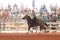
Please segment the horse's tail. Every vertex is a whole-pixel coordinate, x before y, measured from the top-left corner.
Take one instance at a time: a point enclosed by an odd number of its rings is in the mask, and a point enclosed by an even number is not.
[[[45,21],[45,24],[48,28],[48,25]]]

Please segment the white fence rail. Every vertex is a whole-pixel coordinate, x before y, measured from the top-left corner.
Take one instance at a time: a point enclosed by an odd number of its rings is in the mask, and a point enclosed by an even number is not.
[[[28,31],[28,25],[26,20],[23,20],[19,22],[0,22],[0,31],[20,31],[18,30],[22,31],[26,31],[24,30]],[[45,22],[50,25],[49,26],[50,28],[56,28],[56,31],[58,28],[60,32],[60,22]],[[51,29],[51,30],[52,30],[53,29]]]

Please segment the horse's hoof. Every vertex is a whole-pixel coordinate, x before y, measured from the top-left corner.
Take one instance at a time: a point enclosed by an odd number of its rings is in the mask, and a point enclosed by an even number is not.
[[[29,31],[32,33],[33,33],[33,31]]]
[[[53,31],[53,33],[56,33],[58,31]]]
[[[31,33],[29,32],[25,33],[27,34]]]
[[[56,30],[55,32],[57,32]]]
[[[29,32],[25,33],[28,34],[29,34]]]
[[[47,33],[49,32],[48,30]]]
[[[47,33],[47,31],[43,31],[42,33]]]

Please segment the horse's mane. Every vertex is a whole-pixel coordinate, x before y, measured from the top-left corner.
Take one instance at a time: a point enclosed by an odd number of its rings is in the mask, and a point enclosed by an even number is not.
[[[27,15],[23,18],[26,18],[28,22],[32,21],[31,17]]]

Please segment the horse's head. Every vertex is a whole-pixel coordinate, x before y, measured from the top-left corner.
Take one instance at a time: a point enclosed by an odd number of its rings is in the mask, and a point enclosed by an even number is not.
[[[28,15],[26,15],[22,18],[24,19],[28,19]]]
[[[25,19],[28,21],[32,21],[31,20],[30,16],[26,15],[22,18]]]

